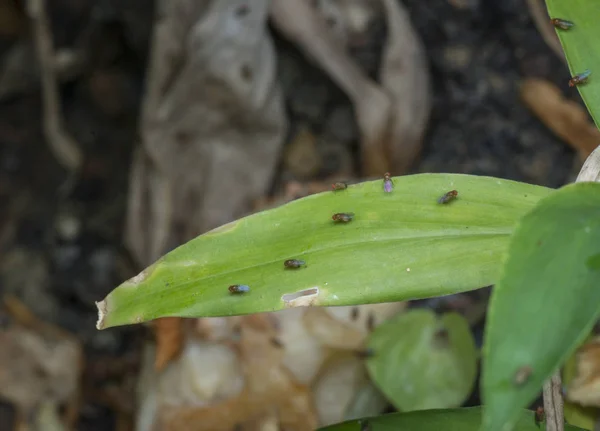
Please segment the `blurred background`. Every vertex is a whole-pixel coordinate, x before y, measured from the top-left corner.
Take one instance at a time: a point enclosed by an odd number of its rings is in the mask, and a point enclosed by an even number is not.
[[[295,309],[268,315],[206,319],[161,319],[151,324],[96,331],[96,301],[174,247],[210,229],[250,213],[331,188],[331,183],[421,172],[443,172],[491,175],[555,188],[572,181],[599,138],[575,89],[566,86],[570,75],[541,0],[209,0],[0,0],[0,298],[0,430],[309,430],[355,416],[397,410],[403,403],[382,395],[366,374],[361,346],[372,329],[398,313],[415,308],[459,311],[469,324],[476,344],[480,347],[488,290],[418,302],[311,310]],[[445,407],[480,404],[476,382],[469,382],[467,392]]]

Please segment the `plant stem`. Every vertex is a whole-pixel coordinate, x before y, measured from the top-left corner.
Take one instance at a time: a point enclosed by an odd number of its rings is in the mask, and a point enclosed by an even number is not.
[[[564,416],[562,392],[562,385],[560,373],[558,369],[552,376],[543,386],[543,398],[544,410],[546,421],[546,431],[564,431]]]

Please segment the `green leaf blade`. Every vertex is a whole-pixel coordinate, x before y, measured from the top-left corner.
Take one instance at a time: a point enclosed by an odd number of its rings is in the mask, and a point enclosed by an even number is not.
[[[366,430],[373,431],[479,431],[482,418],[482,407],[471,407],[469,408],[424,410],[405,413],[392,413],[362,420],[362,423],[369,423],[369,427],[361,428],[361,420],[349,421],[322,428],[318,431],[362,431]],[[543,423],[536,423],[534,412],[522,410],[519,414],[515,427],[512,431],[542,431],[546,428]],[[565,425],[565,431],[582,431],[582,429],[569,425]]]
[[[551,18],[565,19],[574,23],[573,27],[567,30],[557,29],[557,33],[564,50],[572,77],[589,69],[591,74],[587,82],[577,87],[597,126],[600,127],[600,55],[597,42],[600,38],[600,2],[585,0],[546,0],[548,11]],[[565,86],[569,85],[565,81]]]
[[[503,276],[494,291],[490,302],[484,349],[484,362],[482,390],[486,406],[485,431],[498,431],[513,423],[522,408],[528,405],[540,391],[544,382],[567,358],[588,334],[598,316],[600,308],[600,273],[588,259],[600,252],[600,183],[579,183],[565,187],[542,200],[536,208],[522,219],[513,236]],[[530,367],[530,373],[521,373]]]
[[[417,310],[407,311],[380,326],[369,336],[368,346],[373,350],[374,354],[366,363],[372,379],[397,409],[404,412],[418,410],[459,407],[469,397],[477,376],[477,352],[474,339],[464,317],[456,313],[447,313],[439,318],[432,310]]]
[[[98,304],[100,312],[99,328],[143,322],[165,316],[202,317],[236,315],[277,310],[300,305],[317,305],[326,306],[384,302],[436,296],[482,287],[494,283],[499,273],[499,264],[516,221],[540,199],[550,193],[550,189],[495,178],[445,174],[423,174],[395,178],[393,193],[383,193],[382,181],[372,181],[349,186],[347,190],[321,193],[297,200],[278,208],[249,216],[202,235],[172,251],[139,275],[123,283]],[[446,205],[437,204],[437,199],[452,188],[459,191],[458,199]],[[332,215],[338,212],[355,212],[355,219],[349,223],[333,223]],[[283,268],[283,261],[291,258],[306,260],[306,267],[293,270]],[[243,284],[250,286],[249,294],[232,295],[228,291],[228,285]]]

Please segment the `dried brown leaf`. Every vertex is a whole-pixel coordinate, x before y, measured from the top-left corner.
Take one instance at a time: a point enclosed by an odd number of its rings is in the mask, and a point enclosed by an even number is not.
[[[157,347],[156,348],[155,369],[159,372],[163,370],[171,361],[179,356],[183,347],[184,340],[183,336],[182,319],[174,317],[165,317],[154,321],[154,327]]]
[[[597,337],[587,343],[579,349],[576,355],[576,375],[570,384],[567,390],[567,400],[580,404],[584,406],[591,406],[600,407],[600,337]]]
[[[244,369],[245,387],[239,396],[205,407],[196,408],[190,407],[168,409],[163,413],[164,429],[173,431],[192,430],[231,431],[237,425],[260,420],[271,415],[276,408],[280,424],[290,430],[309,431],[318,426],[313,408],[308,387],[296,383],[290,373],[281,366],[283,354],[280,347],[272,343],[272,330],[265,330],[268,317],[259,320],[249,320],[241,328],[240,354]]]
[[[338,349],[355,350],[361,347],[369,332],[377,326],[406,307],[406,303],[397,303],[369,304],[358,306],[318,308],[308,308],[304,314],[303,321],[305,326],[310,334],[321,343],[326,346]]]
[[[271,3],[271,15],[274,25],[290,40],[299,46],[319,67],[323,69],[340,88],[348,95],[354,106],[356,118],[361,134],[361,143],[363,170],[364,176],[379,176],[388,169],[389,165],[386,148],[391,118],[392,102],[388,94],[366,75],[347,53],[344,41],[329,28],[321,11],[314,9],[309,2],[292,0],[278,0]]]
[[[343,322],[336,320],[325,308],[317,307],[310,307],[305,311],[303,322],[309,333],[321,343],[329,347],[352,350],[361,347],[366,337],[366,333]]]
[[[14,403],[20,411],[30,418],[35,416],[37,407],[41,402],[56,405],[66,405],[71,414],[78,398],[79,382],[83,361],[83,354],[79,342],[72,336],[63,330],[38,319],[19,301],[12,296],[4,300],[4,307],[11,319],[11,323],[6,329],[0,330],[0,392],[0,396]],[[73,417],[66,418],[72,421]]]
[[[430,80],[425,51],[423,44],[416,30],[411,23],[409,15],[402,3],[396,0],[382,0],[387,20],[388,35],[386,44],[384,48],[380,74],[381,85],[392,97],[393,104],[391,118],[391,128],[389,138],[389,153],[392,161],[390,171],[394,174],[399,175],[407,173],[414,164],[421,152],[424,134],[428,123],[431,107]]]
[[[141,266],[146,266],[170,249],[204,232],[248,213],[252,200],[267,192],[278,159],[286,128],[286,120],[281,90],[277,80],[274,48],[266,26],[268,1],[260,0],[251,2],[233,1],[196,2],[189,0],[161,1],[161,10],[155,29],[148,87],[142,114],[142,146],[134,156],[127,224],[126,242]]]
[[[520,91],[523,102],[544,124],[558,136],[579,152],[581,159],[587,158],[600,143],[600,132],[590,120],[586,110],[580,104],[564,98],[559,88],[550,82],[539,79],[531,78],[523,81]]]
[[[328,361],[324,364],[316,379],[312,389],[314,394],[315,403],[319,417],[320,426],[325,426],[339,422],[343,419],[346,411],[354,396],[361,386],[368,382],[364,361],[349,352],[339,352],[330,357]]]

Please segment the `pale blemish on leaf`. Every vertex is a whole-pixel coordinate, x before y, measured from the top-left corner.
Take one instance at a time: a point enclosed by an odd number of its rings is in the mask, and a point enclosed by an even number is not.
[[[319,287],[314,287],[291,293],[285,294],[281,297],[287,308],[307,306],[311,306],[316,305],[316,301],[318,297],[319,291]]]

